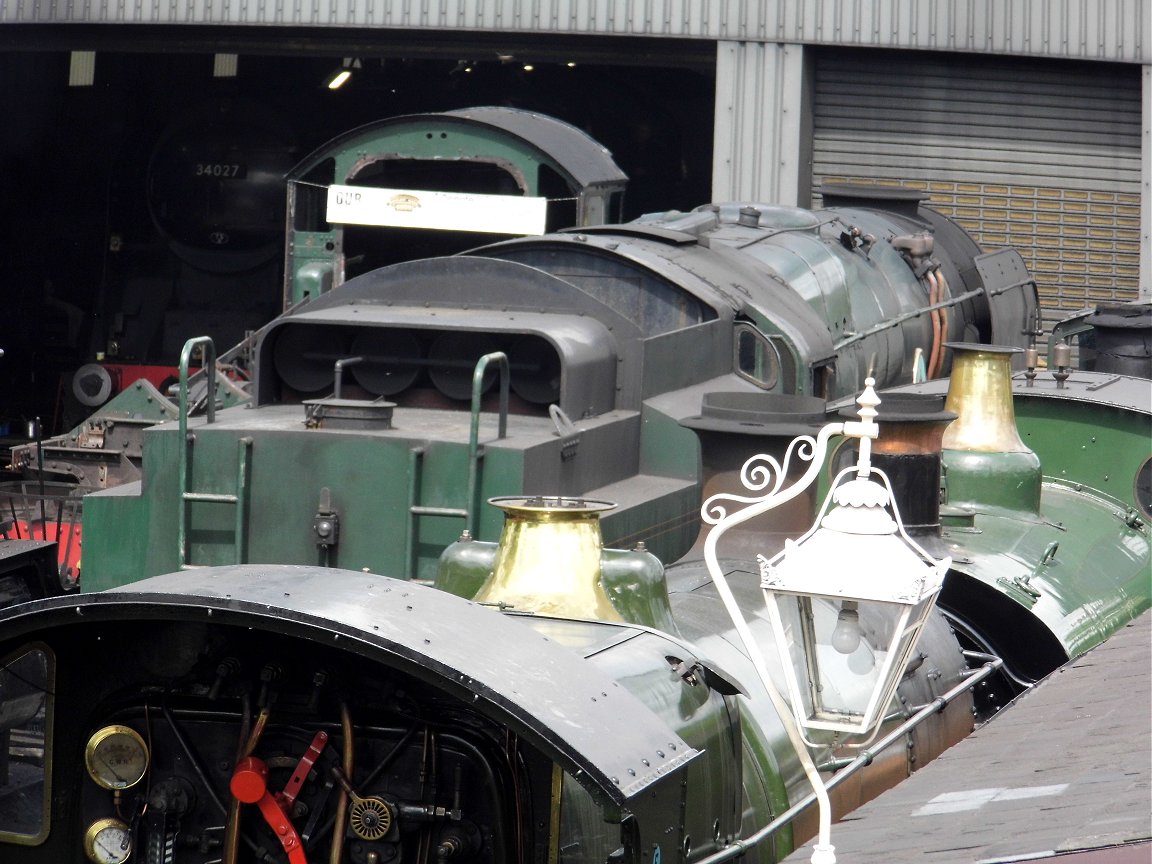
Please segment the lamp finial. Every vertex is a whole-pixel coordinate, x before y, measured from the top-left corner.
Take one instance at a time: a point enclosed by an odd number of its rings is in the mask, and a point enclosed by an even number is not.
[[[868,479],[871,469],[870,457],[871,441],[879,436],[879,427],[875,420],[877,407],[882,403],[874,388],[875,379],[869,376],[865,381],[865,386],[857,400],[860,421],[846,421],[843,425],[843,435],[859,438],[857,471],[860,479]]]

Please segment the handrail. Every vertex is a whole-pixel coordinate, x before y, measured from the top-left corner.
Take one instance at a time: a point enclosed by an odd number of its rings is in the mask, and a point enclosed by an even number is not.
[[[179,367],[179,421],[182,440],[186,440],[188,412],[188,385],[190,361],[194,348],[202,345],[202,367],[207,383],[207,423],[214,423],[215,409],[216,375],[215,376],[216,354],[213,340],[208,335],[188,339],[182,348]]]
[[[466,525],[473,538],[477,536],[478,509],[475,500],[479,479],[479,461],[482,457],[479,445],[479,424],[484,375],[490,362],[498,362],[500,371],[500,394],[497,439],[505,438],[507,434],[507,419],[509,399],[509,379],[510,371],[507,356],[502,352],[492,352],[479,358],[473,373],[470,434],[469,443],[469,467],[468,488],[466,504]]]
[[[187,565],[188,557],[187,518],[189,470],[189,450],[192,439],[188,431],[189,396],[189,367],[192,353],[197,346],[202,346],[202,364],[207,383],[207,423],[213,423],[215,416],[215,366],[216,354],[214,344],[210,337],[202,336],[188,339],[182,348],[179,365],[179,410],[178,414],[179,434],[178,485],[178,529],[177,533],[178,561],[181,568]]]
[[[420,516],[452,517],[464,519],[467,532],[473,537],[477,536],[478,509],[476,499],[479,483],[479,463],[483,456],[479,442],[479,426],[484,377],[490,362],[498,363],[500,368],[500,396],[497,439],[507,437],[507,419],[509,399],[509,381],[510,369],[507,357],[503,352],[493,352],[479,358],[473,373],[469,451],[467,497],[463,508],[422,506],[416,503],[422,460],[426,451],[424,447],[416,447],[409,451],[409,480],[408,484],[409,522],[404,551],[406,566],[409,576],[414,576],[416,571],[415,528],[416,518]]]
[[[214,423],[216,403],[216,353],[213,340],[208,336],[190,338],[184,345],[181,353],[179,371],[179,416],[180,457],[178,466],[179,518],[177,535],[178,559],[181,569],[189,568],[188,523],[188,504],[192,502],[233,504],[237,508],[234,527],[236,555],[236,563],[243,563],[246,557],[247,538],[244,528],[244,518],[247,505],[247,487],[253,438],[244,436],[238,440],[237,489],[235,494],[199,492],[189,492],[190,449],[196,435],[188,433],[189,395],[189,367],[192,354],[197,346],[202,346],[202,368],[207,384],[207,424]]]
[[[871,764],[877,754],[901,739],[926,718],[940,712],[958,696],[989,676],[1002,667],[1004,661],[998,656],[965,650],[964,655],[971,659],[984,659],[984,665],[964,676],[960,683],[941,696],[924,706],[889,734],[861,753],[824,784],[826,790],[830,791],[859,770]],[[816,793],[809,794],[773,820],[745,838],[737,839],[724,848],[699,860],[694,864],[717,864],[740,856],[790,822],[816,800]]]

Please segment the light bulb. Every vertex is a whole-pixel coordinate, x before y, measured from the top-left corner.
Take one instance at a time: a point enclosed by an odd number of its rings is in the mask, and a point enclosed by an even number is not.
[[[837,622],[831,636],[831,644],[837,652],[846,655],[853,654],[859,646],[861,641],[861,633],[859,625],[859,618],[855,603],[846,600],[837,617]]]

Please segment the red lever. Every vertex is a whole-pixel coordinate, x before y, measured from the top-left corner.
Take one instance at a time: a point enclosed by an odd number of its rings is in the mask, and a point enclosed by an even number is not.
[[[267,791],[267,767],[263,761],[254,757],[244,757],[238,762],[230,782],[230,788],[234,797],[242,803],[257,803]]]
[[[240,803],[256,804],[266,822],[273,831],[288,856],[290,864],[307,864],[301,839],[291,822],[288,814],[316,760],[321,754],[327,742],[327,734],[321,730],[316,735],[308,749],[299,762],[283,792],[270,793],[267,787],[268,769],[263,760],[251,756],[245,757],[238,761],[230,782],[230,788],[233,795]]]
[[[268,771],[265,762],[255,757],[245,757],[238,762],[230,782],[230,788],[233,795],[239,802],[257,805],[265,821],[271,828],[287,854],[290,864],[307,864],[302,842],[287,815],[267,788]]]
[[[274,794],[277,800],[286,812],[290,811],[316,760],[320,757],[328,739],[327,733],[322,730],[317,732],[308,749],[299,761],[297,766],[282,792]]]

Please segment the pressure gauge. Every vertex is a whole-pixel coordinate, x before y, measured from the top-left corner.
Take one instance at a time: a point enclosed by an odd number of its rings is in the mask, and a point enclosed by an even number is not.
[[[123,822],[114,818],[104,818],[92,823],[86,831],[84,839],[84,851],[89,860],[95,864],[121,864],[131,856],[132,846],[130,828]]]
[[[95,783],[104,789],[119,790],[132,787],[142,779],[148,768],[149,756],[147,745],[139,733],[127,726],[116,724],[103,727],[92,735],[85,748],[85,761],[88,772]]]

